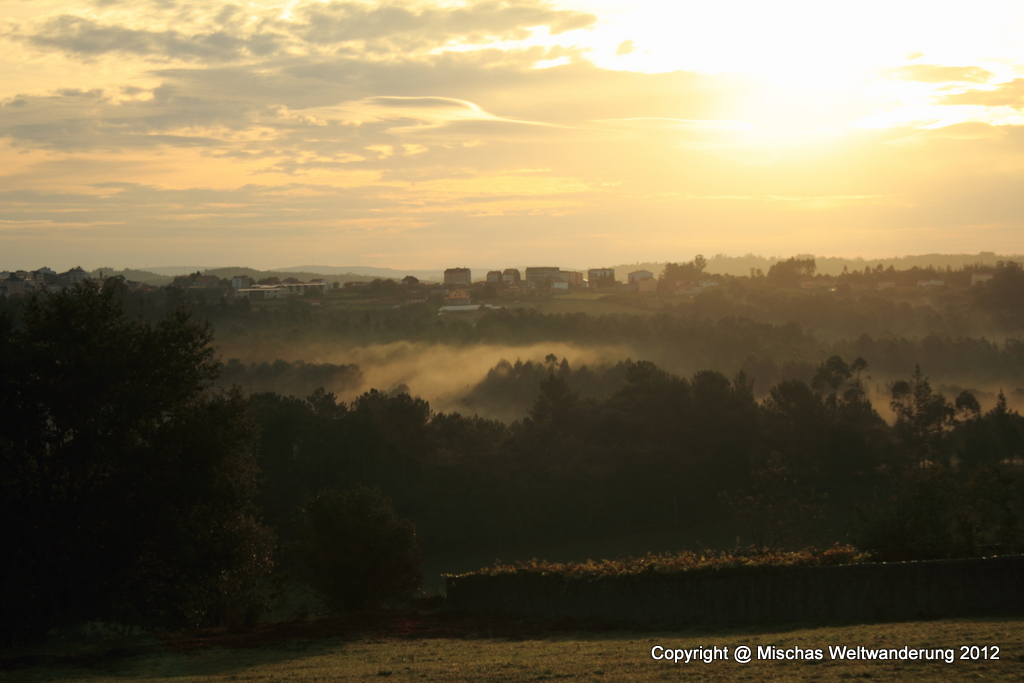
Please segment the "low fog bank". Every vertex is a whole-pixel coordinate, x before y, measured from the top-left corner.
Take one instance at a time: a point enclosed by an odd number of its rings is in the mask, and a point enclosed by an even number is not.
[[[716,370],[731,378],[741,370],[753,384],[754,396],[764,399],[774,385],[795,379],[809,384],[817,368],[826,357],[781,362],[750,356],[741,364],[698,364],[674,353],[652,354],[624,345],[585,346],[563,343],[516,345],[479,344],[467,346],[405,341],[349,347],[338,344],[299,343],[274,348],[222,347],[220,353],[226,364],[220,386],[239,385],[247,393],[271,391],[304,398],[321,386],[347,403],[371,389],[388,392],[405,392],[427,400],[435,411],[479,416],[509,422],[525,417],[538,396],[541,381],[552,373],[562,376],[582,398],[605,398],[623,385],[626,361],[649,360],[669,372],[686,378],[702,370]],[[1004,382],[952,376],[926,364],[921,367],[936,389],[952,400],[965,389],[975,395],[984,410],[994,406],[1002,390],[1011,409],[1024,409],[1024,389],[1010,376]],[[869,398],[881,416],[890,419],[891,382],[909,377],[914,363],[906,362],[906,371],[871,367],[864,377]],[[857,354],[844,353],[849,363]]]
[[[227,368],[221,384],[237,383],[247,392],[272,391],[304,397],[320,386],[336,394],[339,400],[350,401],[371,388],[389,392],[403,391],[427,400],[435,411],[475,414],[509,421],[523,416],[536,397],[540,380],[546,377],[551,364],[544,359],[551,355],[577,369],[585,367],[605,370],[628,358],[637,358],[635,351],[623,346],[604,346],[586,347],[562,343],[549,343],[517,346],[484,344],[471,346],[459,346],[413,342],[396,342],[352,347],[324,344],[297,344],[276,349],[221,347],[220,355]],[[520,374],[517,395],[505,403],[487,393],[486,379],[494,369],[518,363],[528,369],[525,375]]]

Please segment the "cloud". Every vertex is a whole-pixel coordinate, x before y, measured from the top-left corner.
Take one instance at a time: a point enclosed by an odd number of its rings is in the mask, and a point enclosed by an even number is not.
[[[8,82],[0,107],[0,146],[4,194],[0,194],[0,252],[10,259],[15,244],[96,243],[95,250],[116,250],[135,241],[136,253],[194,249],[227,254],[238,248],[275,255],[294,246],[296,263],[330,243],[371,255],[385,251],[434,264],[477,254],[543,256],[555,249],[669,258],[667,250],[779,250],[775,236],[801,250],[836,251],[825,242],[813,243],[812,219],[825,235],[834,220],[851,242],[871,224],[890,251],[899,228],[954,220],[964,227],[987,222],[1019,228],[1019,200],[1012,199],[1024,127],[942,128],[942,135],[908,129],[807,134],[808,143],[774,139],[773,118],[761,114],[777,95],[743,76],[679,71],[648,73],[598,68],[569,37],[549,36],[595,25],[594,16],[536,0],[442,4],[300,3],[287,12],[268,3],[229,5],[130,3],[26,20],[0,37],[21,76]],[[949,84],[940,103],[1023,107],[1024,79],[989,87],[984,68],[913,64],[886,72],[888,78]],[[816,95],[810,105],[795,99],[778,118],[793,128],[803,109],[829,103]],[[620,32],[606,49],[639,58]],[[908,84],[888,83],[886,91],[906,90]],[[38,68],[46,77],[24,78]]]
[[[369,99],[370,103],[388,107],[424,109],[465,109],[475,111],[480,109],[471,103],[456,99],[440,97],[409,97],[381,96]]]
[[[362,254],[389,252],[411,263],[504,263],[515,254],[518,261],[544,261],[560,253],[564,262],[597,265],[609,252],[666,257],[689,250],[832,250],[909,252],[929,238],[971,251],[988,243],[1010,252],[1019,240],[1021,199],[1015,161],[1024,151],[1024,127],[973,124],[932,131],[861,131],[844,148],[830,147],[789,160],[773,158],[759,164],[673,148],[656,136],[619,139],[553,136],[548,140],[479,137],[484,143],[473,147],[454,144],[443,135],[434,140],[389,137],[384,123],[360,126],[292,127],[288,137],[247,149],[256,154],[287,148],[281,159],[298,165],[291,180],[268,176],[265,182],[210,188],[193,175],[182,189],[161,188],[150,167],[109,169],[131,155],[122,150],[108,156],[40,154],[40,166],[32,171],[50,180],[51,191],[0,191],[0,254],[53,264],[61,250],[96,265],[125,254],[125,263],[145,257],[192,263],[198,257],[256,263],[305,262],[315,253],[332,262],[349,262]],[[351,183],[325,166],[334,154],[376,141],[394,142],[391,156],[337,165],[375,171]],[[228,148],[195,148],[181,168],[198,170],[217,161],[200,155]],[[330,145],[313,155],[302,140],[319,132]],[[151,164],[169,164],[172,152],[138,155]],[[84,178],[121,179],[74,192]],[[415,139],[429,149],[415,154],[401,146]],[[22,184],[25,175],[6,175],[5,188]],[[124,183],[131,177],[147,178],[146,185]],[[885,144],[903,138],[914,144]],[[469,122],[484,130],[489,123]]]
[[[106,23],[94,17],[65,14],[44,19],[26,32],[15,31],[11,37],[44,50],[56,50],[86,59],[108,54],[130,54],[152,59],[216,62],[236,61],[285,54],[313,54],[325,48],[365,59],[393,57],[397,50],[407,57],[412,52],[426,52],[445,45],[481,45],[496,41],[513,41],[527,39],[536,27],[544,27],[551,36],[595,25],[596,16],[583,12],[554,8],[537,0],[481,1],[446,7],[417,7],[391,3],[374,5],[358,2],[308,2],[293,8],[288,19],[276,15],[270,10],[244,10],[234,5],[224,5],[218,12],[207,17],[193,12],[168,12],[144,26]]]
[[[1024,78],[1019,78],[1012,81],[1000,84],[990,90],[984,90],[976,89],[965,92],[945,96],[941,101],[943,104],[956,105],[975,105],[989,107],[1011,107],[1017,109],[1024,109]]]
[[[991,72],[983,68],[975,66],[946,66],[930,64],[913,64],[884,70],[886,74],[891,78],[932,83],[963,82],[976,83],[984,83],[994,76]]]
[[[619,56],[626,55],[632,53],[635,49],[634,44],[632,40],[626,40],[619,44],[616,50],[615,54]]]
[[[57,91],[57,94],[63,97],[79,97],[91,99],[99,99],[103,97],[104,91],[99,88],[92,89],[87,91],[76,88],[62,88]]]
[[[424,144],[404,137],[430,134],[428,127],[445,124],[458,144],[470,136],[515,135],[505,129],[527,125],[579,126],[594,116],[610,118],[668,114],[697,119],[716,112],[696,111],[691,78],[684,74],[654,76],[605,72],[584,61],[582,49],[553,45],[435,51],[448,45],[518,38],[541,26],[551,35],[594,25],[596,18],[589,13],[560,9],[538,0],[511,0],[440,6],[343,2],[300,4],[284,16],[226,5],[203,14],[184,6],[165,13],[149,11],[144,25],[138,15],[131,26],[121,8],[79,16],[63,14],[17,30],[8,37],[37,47],[91,60],[109,54],[118,60],[105,62],[136,82],[105,82],[106,100],[96,101],[95,88],[60,88],[10,100],[0,112],[0,137],[54,150],[155,146],[168,144],[205,145],[233,138],[221,153],[245,156],[261,153],[255,140],[242,150],[236,142],[248,130],[286,157],[321,146],[348,163],[370,144]],[[153,69],[147,62],[186,61],[185,67]],[[92,89],[94,95],[70,102],[76,91]],[[664,81],[664,90],[653,93],[643,84]],[[538,70],[534,66],[568,60],[568,65]],[[335,49],[342,43],[361,42],[362,46]],[[405,47],[381,43],[395,39]]]
[[[38,32],[21,38],[36,47],[54,49],[84,57],[94,57],[110,53],[119,53],[193,61],[229,61],[248,55],[265,55],[275,52],[281,41],[281,36],[265,33],[242,37],[225,30],[218,30],[187,35],[175,30],[154,31],[102,24],[92,19],[62,14],[43,23]]]
[[[737,85],[690,73],[646,74],[606,71],[584,62],[536,71],[529,65],[551,51],[540,48],[518,51],[484,50],[380,61],[300,55],[283,56],[253,64],[165,68],[142,72],[149,87],[111,83],[106,90],[63,89],[59,92],[21,95],[0,107],[0,137],[19,149],[73,153],[90,152],[108,179],[126,155],[151,151],[144,168],[124,176],[162,183],[194,162],[208,169],[199,186],[216,172],[223,179],[237,177],[237,182],[281,183],[295,180],[342,183],[421,183],[446,179],[501,177],[507,168],[534,168],[545,155],[561,149],[559,164],[589,177],[611,171],[601,159],[603,146],[644,135],[653,140],[660,130],[693,138],[725,134],[745,125],[723,119],[715,101],[736,91]],[[51,170],[47,184],[66,177]],[[388,156],[373,152],[373,148],[396,150]],[[456,189],[447,198],[454,202],[464,191]],[[32,171],[41,181],[46,165]],[[595,118],[622,121],[593,123]]]
[[[590,13],[555,9],[544,3],[514,0],[502,2],[480,2],[453,7],[427,7],[418,9],[392,4],[373,6],[355,2],[335,2],[305,5],[297,12],[304,20],[294,26],[294,31],[310,42],[317,44],[332,44],[350,41],[370,41],[387,38],[402,38],[407,41],[437,44],[451,41],[478,43],[487,40],[521,40],[529,36],[531,27],[545,26],[552,35],[592,26],[597,18]]]
[[[214,127],[238,128],[251,126],[257,104],[226,98],[221,99],[197,97],[195,93],[184,93],[173,84],[165,84],[151,90],[135,88],[119,89],[122,93],[134,96],[149,94],[149,98],[117,100],[101,90],[62,89],[48,95],[20,95],[0,106],[0,138],[7,137],[22,146],[64,151],[136,149],[144,147],[172,146],[176,147],[211,146],[218,144],[218,136],[210,133]]]

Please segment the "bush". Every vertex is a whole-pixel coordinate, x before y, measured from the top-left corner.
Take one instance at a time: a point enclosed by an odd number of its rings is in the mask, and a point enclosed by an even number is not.
[[[324,597],[330,607],[336,611],[355,610],[376,607],[388,602],[406,599],[421,585],[423,560],[422,544],[412,523],[398,517],[389,498],[383,496],[379,489],[360,486],[342,493],[331,490],[323,491],[300,512],[299,529],[300,537],[293,549],[303,578]]]
[[[1024,532],[1021,521],[1024,510],[1024,491],[1016,478],[996,465],[956,471],[948,467],[939,467],[910,473],[899,479],[889,505],[866,525],[861,544],[878,559],[884,561],[907,561],[975,557],[1019,553],[1024,544]]]

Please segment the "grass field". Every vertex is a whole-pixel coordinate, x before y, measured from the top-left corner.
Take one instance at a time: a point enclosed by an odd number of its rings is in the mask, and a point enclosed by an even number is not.
[[[953,620],[817,628],[805,627],[662,631],[581,630],[578,624],[479,619],[442,612],[393,614],[352,621],[326,620],[301,624],[268,625],[250,633],[226,633],[51,645],[44,649],[0,652],[0,680],[14,683],[44,681],[118,682],[139,680],[175,683],[226,681],[238,682],[414,681],[660,681],[665,680],[834,682],[857,680],[886,681],[1024,681],[1024,618]],[[952,648],[954,662],[830,660],[828,647],[841,645],[870,648]],[[729,648],[729,661],[678,663],[651,659],[655,645],[670,649]],[[824,661],[757,661],[757,648],[771,645],[780,648],[822,649]],[[961,660],[961,646],[999,646],[999,660]],[[754,660],[746,665],[732,661],[737,646],[751,646]]]

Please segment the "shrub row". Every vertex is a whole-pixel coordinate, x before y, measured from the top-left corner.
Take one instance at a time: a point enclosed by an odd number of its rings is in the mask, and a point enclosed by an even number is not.
[[[850,545],[837,544],[827,549],[809,548],[791,552],[744,550],[665,553],[620,559],[578,562],[556,563],[536,559],[510,564],[497,564],[460,576],[536,576],[591,580],[649,576],[717,574],[780,567],[834,566],[865,563],[870,560],[870,555]]]

